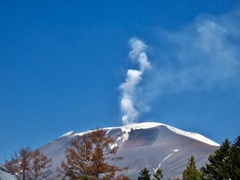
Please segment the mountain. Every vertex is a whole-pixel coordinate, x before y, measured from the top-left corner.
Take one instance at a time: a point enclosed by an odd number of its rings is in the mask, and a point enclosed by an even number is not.
[[[168,125],[159,123],[147,122],[149,123],[139,123],[118,127],[104,128],[104,131],[115,140],[115,144],[119,146],[117,156],[122,156],[123,160],[115,162],[115,165],[122,167],[128,166],[130,169],[123,173],[136,180],[139,173],[145,166],[152,172],[160,166],[164,174],[164,179],[180,176],[183,171],[186,167],[189,159],[192,154],[195,158],[197,167],[199,168],[207,163],[209,155],[213,154],[215,150],[219,148],[219,144],[197,133],[183,131]],[[39,148],[39,150],[51,158],[53,162],[52,171],[55,171],[57,165],[60,165],[65,156],[65,150],[76,137],[90,132],[91,131],[79,133],[71,131]]]

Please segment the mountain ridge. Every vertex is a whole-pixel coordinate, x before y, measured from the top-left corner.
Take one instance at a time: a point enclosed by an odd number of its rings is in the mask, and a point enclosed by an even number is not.
[[[163,170],[164,178],[167,179],[174,177],[180,177],[182,172],[186,167],[189,159],[192,154],[195,157],[197,169],[203,166],[208,162],[209,155],[213,154],[215,150],[219,148],[219,145],[213,141],[197,133],[187,132],[165,124],[152,122],[141,123],[133,124],[117,127],[102,128],[108,136],[114,139],[114,143],[110,145],[119,147],[116,156],[124,157],[122,161],[113,162],[119,167],[129,166],[129,170],[122,172],[132,179],[137,178],[139,171],[145,167],[147,167],[152,172],[159,167]],[[41,151],[53,160],[53,164],[52,171],[55,171],[55,168],[61,164],[61,161],[65,159],[65,152],[66,150],[74,139],[88,133],[92,132],[93,130],[78,133],[73,131],[68,132],[39,148],[40,152]]]
[[[208,138],[198,133],[194,132],[185,131],[174,127],[166,124],[155,122],[143,122],[141,123],[135,123],[122,126],[116,127],[112,127],[102,128],[105,130],[118,129],[118,128],[122,129],[123,132],[128,132],[132,129],[146,129],[161,126],[165,126],[172,131],[180,135],[181,135],[200,141],[206,143],[210,145],[216,146],[220,146],[221,145]],[[76,135],[80,135],[80,136],[86,133],[91,132],[91,130],[83,132],[80,133],[77,133],[73,131],[69,131],[69,132],[62,135],[60,137],[71,135],[72,133],[76,133]]]

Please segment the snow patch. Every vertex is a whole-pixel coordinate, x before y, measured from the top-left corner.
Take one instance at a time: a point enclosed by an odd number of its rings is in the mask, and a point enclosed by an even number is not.
[[[126,125],[120,128],[125,129],[126,132],[127,128],[129,130],[134,129],[132,130],[139,129],[146,129],[156,127],[161,125],[165,125],[164,124],[153,122],[145,122],[141,123],[137,123]]]
[[[76,133],[73,132],[75,131],[70,131],[66,133],[59,137],[66,137],[71,136]]]
[[[115,149],[113,148],[118,147],[117,143],[113,143],[115,144],[109,144],[110,149]]]
[[[125,132],[126,130],[137,129],[146,129],[156,127],[163,126],[167,127],[167,128],[175,133],[191,138],[213,146],[220,146],[219,144],[197,133],[190,132],[184,131],[168,125],[160,123],[154,122],[142,122],[144,123],[139,123],[127,125],[121,127],[122,131],[124,128]]]
[[[122,144],[123,142],[127,141],[129,137],[129,133],[131,130],[132,129],[127,129],[121,128],[122,134],[122,136],[121,136],[116,139],[116,143],[118,146]]]
[[[125,132],[122,137],[122,143],[125,141],[127,141],[129,137],[129,133],[127,132]]]
[[[156,172],[156,170],[160,168],[163,162],[167,160],[168,158],[174,154],[174,152],[171,153],[167,156],[161,161],[156,169],[152,169]]]
[[[219,144],[205,137],[204,136],[197,133],[184,131],[167,125],[166,124],[167,128],[176,133],[190,138],[200,141],[213,146],[220,146]]]
[[[171,153],[167,156],[161,161],[156,169],[153,168],[153,169],[156,173],[156,170],[160,168],[163,162],[165,161],[175,153],[179,151],[180,151],[180,149],[176,149],[171,152],[173,153]]]

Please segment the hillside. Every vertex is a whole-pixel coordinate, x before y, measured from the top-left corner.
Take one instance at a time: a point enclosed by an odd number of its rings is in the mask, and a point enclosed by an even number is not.
[[[179,129],[160,123],[139,123],[118,127],[104,128],[105,132],[115,140],[115,145],[120,146],[116,156],[122,156],[124,160],[115,162],[116,165],[122,167],[127,166],[130,168],[124,173],[133,179],[137,177],[140,170],[146,167],[152,172],[159,167],[163,170],[165,179],[173,177],[180,176],[182,172],[185,168],[191,155],[195,156],[197,168],[203,166],[207,163],[209,155],[213,153],[219,146],[217,143],[197,133],[183,131]],[[55,171],[56,166],[59,165],[64,158],[66,149],[70,144],[73,139],[84,134],[89,132],[83,132],[79,133],[71,131],[48,143],[38,149],[53,159],[53,164],[52,170]]]

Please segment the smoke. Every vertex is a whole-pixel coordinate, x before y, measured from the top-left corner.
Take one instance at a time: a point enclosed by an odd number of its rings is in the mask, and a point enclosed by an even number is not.
[[[128,69],[125,82],[120,85],[120,89],[122,90],[122,96],[120,104],[120,106],[122,114],[122,120],[123,124],[130,124],[136,122],[139,116],[139,112],[136,107],[135,103],[137,102],[136,91],[137,85],[141,82],[142,78],[142,76],[145,70],[150,68],[150,63],[147,59],[147,56],[145,51],[147,47],[143,42],[136,38],[132,38],[129,42],[132,48],[132,49],[129,54],[129,56],[132,61],[137,61],[139,64],[139,70]]]
[[[226,90],[232,88],[240,88],[239,78],[240,80],[240,45],[239,41],[240,33],[240,28],[232,32],[238,21],[240,15],[232,14],[219,16],[203,15],[196,18],[195,21],[176,31],[170,31],[162,30],[159,34],[159,44],[154,46],[154,50],[157,57],[152,59],[156,59],[151,72],[152,78],[147,80],[148,84],[144,88],[144,97],[148,97],[147,104],[151,104],[152,101],[158,100],[163,96],[167,94],[179,94],[185,92],[193,92],[221,90]]]
[[[211,91],[218,90],[228,90],[236,88],[240,89],[240,85],[239,81],[240,77],[240,40],[240,28],[236,29],[240,15],[238,12],[215,16],[203,14],[199,16],[192,22],[175,31],[161,30],[154,41],[156,44],[150,46],[153,52],[151,66],[147,59],[146,50],[147,46],[141,41],[135,38],[131,39],[130,42],[132,49],[129,55],[130,59],[134,62],[139,62],[139,70],[129,69],[127,72],[126,81],[119,86],[122,91],[121,101],[122,123],[127,124],[137,122],[142,111],[140,103],[150,105],[160,100],[162,96],[169,94],[177,94],[189,92]],[[151,71],[148,76],[144,76],[144,83],[141,83],[144,71],[151,67]],[[159,41],[155,41],[158,37]],[[140,101],[138,97],[142,97]]]

